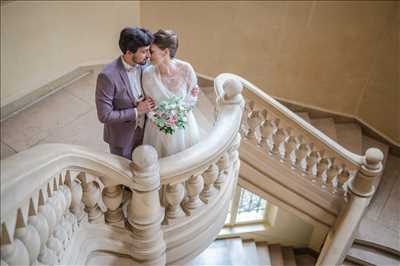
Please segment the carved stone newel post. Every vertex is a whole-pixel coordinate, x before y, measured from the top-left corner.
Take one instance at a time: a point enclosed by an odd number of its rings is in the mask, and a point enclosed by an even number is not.
[[[160,181],[159,167],[157,153],[154,148],[148,145],[142,145],[135,149],[132,155],[131,171],[133,175],[132,198],[128,206],[128,222],[133,233],[134,243],[131,251],[132,257],[143,265],[165,265],[166,259],[165,251],[166,246],[161,228],[161,224],[164,217],[164,209],[161,207],[159,195]]]
[[[356,176],[349,182],[350,200],[344,207],[340,213],[333,228],[332,228],[327,237],[317,262],[316,265],[340,265],[342,264],[347,252],[353,243],[355,233],[362,217],[375,191],[375,187],[374,183],[377,176],[381,174],[382,170],[383,153],[379,149],[373,148],[369,148],[366,152],[360,169]]]
[[[353,194],[362,197],[370,197],[374,194],[375,190],[375,184],[374,186],[375,177],[379,175],[382,170],[383,153],[379,149],[375,148],[371,148],[366,151],[364,158],[364,161],[358,174],[350,181],[349,188]]]

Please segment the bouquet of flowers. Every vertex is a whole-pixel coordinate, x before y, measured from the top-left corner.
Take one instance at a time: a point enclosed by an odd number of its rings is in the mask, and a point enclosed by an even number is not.
[[[184,129],[187,122],[187,117],[188,113],[192,108],[184,103],[183,99],[180,97],[174,96],[166,100],[161,102],[150,114],[150,118],[153,122],[163,133],[173,135],[178,128]]]

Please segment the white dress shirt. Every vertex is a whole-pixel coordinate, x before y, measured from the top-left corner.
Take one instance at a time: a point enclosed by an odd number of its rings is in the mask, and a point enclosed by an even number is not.
[[[141,69],[140,65],[137,64],[133,66],[126,63],[122,56],[121,55],[121,59],[127,74],[131,89],[132,92],[137,101],[141,101],[142,100],[144,95],[143,94],[141,87],[140,77]],[[137,112],[136,122],[136,126],[143,128],[144,124],[144,114],[140,114],[140,116]]]

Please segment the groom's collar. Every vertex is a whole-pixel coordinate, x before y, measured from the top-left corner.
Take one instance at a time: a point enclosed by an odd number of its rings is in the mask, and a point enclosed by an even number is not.
[[[132,71],[134,69],[140,68],[140,65],[138,64],[133,65],[135,66],[130,65],[126,62],[125,61],[122,55],[121,55],[120,59],[121,59],[122,64],[124,68],[127,72]]]

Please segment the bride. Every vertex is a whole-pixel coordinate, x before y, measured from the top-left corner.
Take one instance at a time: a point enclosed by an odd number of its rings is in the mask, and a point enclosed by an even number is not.
[[[146,96],[152,98],[156,106],[161,102],[175,96],[183,98],[186,104],[194,107],[197,101],[197,96],[199,92],[196,75],[192,67],[189,63],[176,59],[175,56],[178,46],[178,39],[175,32],[168,30],[160,30],[154,34],[154,41],[150,48],[152,65],[145,69],[143,73],[142,85]],[[200,137],[199,129],[195,118],[192,111],[189,111],[187,119],[187,123],[184,129],[177,129],[171,136],[164,133],[149,119],[147,120],[144,132],[143,144],[151,145],[157,150],[159,158],[175,154],[197,143]]]

